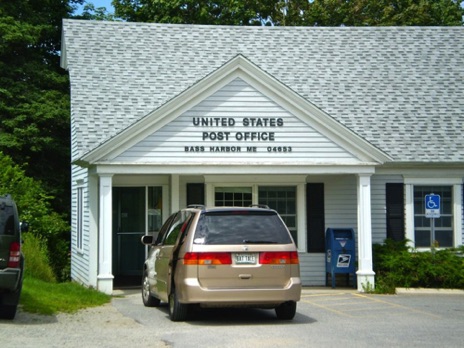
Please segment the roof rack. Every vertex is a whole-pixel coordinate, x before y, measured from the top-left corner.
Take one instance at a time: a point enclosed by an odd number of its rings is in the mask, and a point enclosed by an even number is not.
[[[252,204],[248,206],[251,207],[256,207],[264,209],[270,209],[268,205],[262,204]]]
[[[206,208],[206,206],[201,204],[191,204],[187,206],[187,208],[191,208],[205,210]]]

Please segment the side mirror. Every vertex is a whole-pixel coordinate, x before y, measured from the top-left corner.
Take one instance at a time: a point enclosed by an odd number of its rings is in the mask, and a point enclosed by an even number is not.
[[[28,222],[20,222],[20,228],[21,232],[28,232],[29,230],[29,226]]]
[[[153,242],[153,236],[149,235],[145,235],[141,237],[141,240],[142,244],[147,245],[151,245]]]

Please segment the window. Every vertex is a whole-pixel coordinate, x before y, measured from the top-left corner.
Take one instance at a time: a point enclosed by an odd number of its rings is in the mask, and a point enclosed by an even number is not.
[[[404,240],[405,236],[404,206],[404,187],[403,183],[386,183],[386,217],[387,237],[396,241],[400,241]]]
[[[217,187],[215,190],[215,206],[243,207],[249,207],[252,203],[252,187]]]
[[[190,212],[186,212],[182,211],[177,214],[177,215],[172,224],[170,230],[169,230],[163,243],[163,245],[175,245],[176,242],[179,236],[179,234],[183,233],[186,229],[188,225],[191,214]]]
[[[161,228],[156,240],[154,244],[156,245],[160,245],[163,241],[171,226],[178,215],[180,213],[174,213],[167,219]]]
[[[307,241],[308,245],[307,246],[308,252],[325,252],[325,215],[324,192],[324,183],[308,183],[306,191],[307,207]]]
[[[452,208],[453,204],[452,190],[452,186],[414,186],[414,234],[416,247],[429,247],[433,245],[437,245],[441,247],[452,247],[454,242],[453,237],[453,212]],[[441,204],[440,218],[431,219],[426,217],[425,212],[425,195],[433,193],[439,195]]]
[[[83,195],[84,190],[83,187],[78,187],[77,190],[77,215],[76,224],[77,222],[76,229],[76,246],[78,250],[82,250],[83,248],[83,225],[84,203],[84,193]]]
[[[220,212],[210,212],[202,214],[196,229],[194,243],[197,244],[218,245],[225,244],[290,244],[291,240],[285,227],[275,212],[269,211],[235,211]]]
[[[277,211],[287,226],[296,244],[297,244],[297,225],[296,202],[296,187],[292,186],[259,186],[259,204],[266,205]]]
[[[171,215],[164,224],[161,229],[155,243],[157,245],[174,245],[176,242],[180,232],[185,231],[192,215],[190,212],[181,211]]]
[[[204,205],[205,203],[205,190],[204,186],[206,186],[202,183],[188,183],[187,186],[187,206],[192,205],[199,205],[197,204]]]
[[[11,205],[9,206],[3,203],[0,206],[0,235],[14,235],[15,233],[14,209]]]

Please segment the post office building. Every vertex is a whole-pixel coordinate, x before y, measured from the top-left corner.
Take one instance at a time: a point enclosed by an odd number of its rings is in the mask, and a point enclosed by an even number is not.
[[[366,285],[375,286],[371,244],[383,242],[386,238],[407,239],[415,249],[428,249],[433,244],[443,247],[460,246],[463,239],[464,117],[464,27],[253,27],[178,25],[74,20],[63,20],[62,67],[69,71],[71,91],[72,183],[72,279],[110,294],[116,286],[132,279],[139,285],[146,251],[140,240],[141,236],[155,233],[170,214],[191,204],[211,206],[247,206],[251,204],[264,204],[278,211],[288,226],[298,247],[303,286],[326,286],[326,230],[331,229],[353,229],[356,242],[356,287],[362,292]],[[429,219],[425,196],[440,196],[429,203],[440,204],[439,218]]]

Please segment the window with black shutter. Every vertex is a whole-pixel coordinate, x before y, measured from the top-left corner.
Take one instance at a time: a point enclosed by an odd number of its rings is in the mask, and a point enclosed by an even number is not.
[[[307,204],[307,238],[308,244],[307,246],[308,252],[325,252],[325,221],[324,198],[324,183],[309,183],[306,190]]]
[[[387,237],[396,241],[404,240],[405,236],[404,205],[404,185],[401,183],[386,183],[386,215]]]
[[[202,183],[188,183],[187,186],[187,206],[192,205],[204,205],[205,203],[205,193],[204,184]]]

